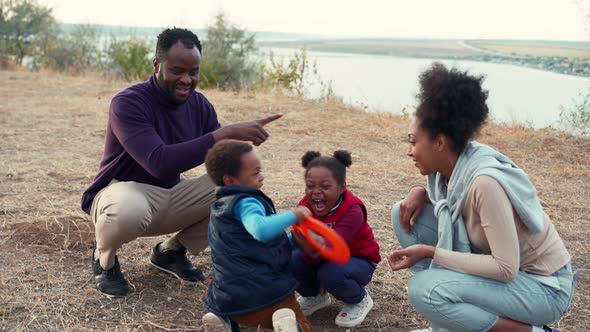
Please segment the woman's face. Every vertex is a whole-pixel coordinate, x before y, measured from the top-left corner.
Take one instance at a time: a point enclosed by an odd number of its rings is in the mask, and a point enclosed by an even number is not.
[[[439,147],[439,140],[431,138],[429,133],[423,129],[419,127],[419,120],[415,117],[410,126],[408,136],[409,149],[407,155],[413,159],[414,163],[422,175],[427,175],[432,174],[438,171],[441,164],[440,162],[441,154]]]
[[[325,217],[336,204],[340,196],[344,191],[347,185],[343,184],[338,184],[331,170],[323,166],[317,166],[309,169],[306,174],[305,179],[306,187],[305,191],[306,197],[313,210],[314,215],[321,217]]]

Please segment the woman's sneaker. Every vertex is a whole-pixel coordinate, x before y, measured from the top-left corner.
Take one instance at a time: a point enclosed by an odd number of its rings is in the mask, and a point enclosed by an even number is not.
[[[272,322],[274,331],[281,332],[297,332],[298,330],[296,316],[293,310],[288,308],[282,308],[284,309],[279,309],[274,312],[272,316]]]
[[[209,312],[202,317],[202,321],[206,332],[231,332],[231,325],[222,318],[213,313]]]
[[[373,301],[368,292],[367,292],[365,296],[359,303],[355,304],[346,304],[343,308],[338,315],[335,320],[336,325],[344,327],[354,327],[362,323],[369,312],[373,306]]]
[[[324,308],[330,305],[331,301],[330,297],[328,293],[322,293],[318,295],[310,297],[299,297],[297,300],[301,308],[301,309],[305,316],[310,316],[316,311],[320,309]]]

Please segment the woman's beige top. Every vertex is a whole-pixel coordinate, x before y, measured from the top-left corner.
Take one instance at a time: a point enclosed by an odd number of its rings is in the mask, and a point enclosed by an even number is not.
[[[434,263],[451,270],[507,282],[512,281],[516,276],[519,270],[541,275],[550,275],[558,270],[570,261],[570,256],[555,228],[546,213],[544,216],[545,227],[543,231],[537,234],[532,234],[519,218],[513,208],[507,195],[501,186],[494,178],[487,176],[479,176],[474,181],[469,190],[462,213],[467,232],[472,246],[479,250],[482,254],[456,252],[439,248],[435,250]]]

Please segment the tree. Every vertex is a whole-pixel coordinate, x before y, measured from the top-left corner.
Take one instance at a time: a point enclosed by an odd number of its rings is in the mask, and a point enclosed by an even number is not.
[[[572,134],[581,136],[590,137],[590,88],[584,90],[579,93],[578,98],[573,99],[573,104],[571,108],[567,108],[562,105],[559,106],[559,114],[560,122],[566,131],[570,131]]]
[[[273,87],[277,87],[289,92],[293,92],[301,96],[305,95],[307,85],[311,83],[311,79],[318,75],[316,64],[310,65],[307,55],[307,49],[305,46],[299,51],[294,53],[293,56],[288,58],[286,66],[284,63],[284,58],[276,58],[272,50],[269,55],[269,66],[262,66],[262,75],[264,83]]]
[[[230,88],[235,90],[239,90],[245,85],[251,84],[256,80],[258,73],[258,64],[250,57],[256,53],[257,48],[255,44],[254,35],[247,35],[245,31],[233,25],[227,21],[224,13],[219,13],[215,18],[214,23],[207,28],[207,37],[203,44],[203,56],[201,66],[201,87],[218,87],[223,89]]]
[[[98,49],[99,41],[99,33],[97,27],[93,25],[74,25],[72,32],[53,35],[42,41],[38,41],[40,46],[34,54],[34,61],[33,65],[36,67],[47,67],[61,71],[68,71],[75,74],[82,72],[88,69],[99,68],[101,64],[101,58],[102,52]]]
[[[115,75],[123,78],[128,81],[138,80],[144,80],[150,77],[153,71],[152,68],[152,64],[148,55],[150,55],[150,47],[146,41],[138,38],[132,38],[127,40],[119,40],[113,39],[110,44],[107,53],[108,54],[109,68]]]
[[[36,48],[42,47],[42,42],[48,40],[50,35],[56,33],[56,23],[52,13],[52,9],[38,4],[30,0],[14,0],[0,1],[0,38],[3,40],[0,43],[0,54],[6,54],[14,56],[16,63],[21,65],[25,56],[31,56]]]

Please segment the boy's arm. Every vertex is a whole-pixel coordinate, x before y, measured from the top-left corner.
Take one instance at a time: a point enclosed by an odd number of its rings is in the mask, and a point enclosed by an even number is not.
[[[290,211],[286,211],[276,214],[266,216],[264,206],[255,198],[248,197],[238,201],[234,208],[234,213],[239,220],[241,220],[247,231],[257,240],[263,242],[267,242],[275,238],[279,235],[283,234],[285,229],[291,225],[296,223],[296,217],[294,212]]]

